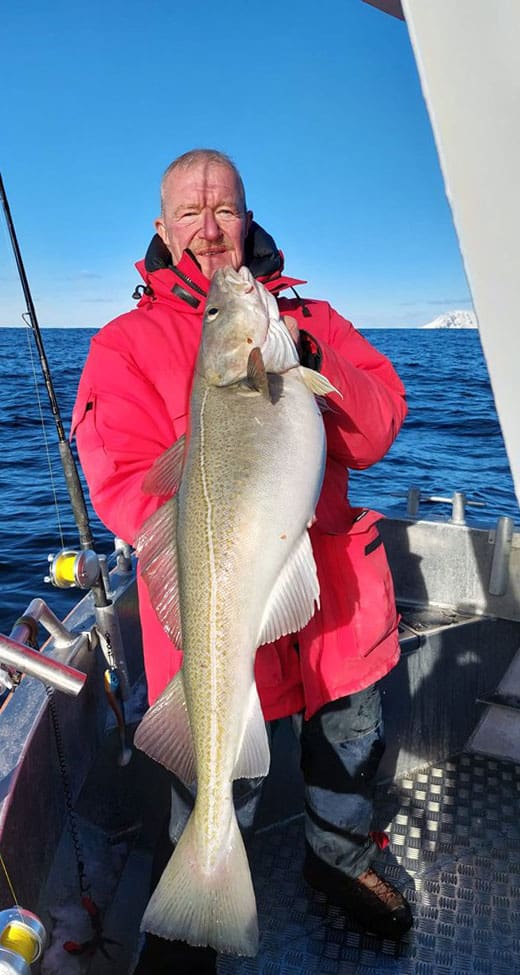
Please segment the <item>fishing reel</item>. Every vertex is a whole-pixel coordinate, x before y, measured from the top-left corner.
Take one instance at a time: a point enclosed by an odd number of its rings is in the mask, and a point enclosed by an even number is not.
[[[45,946],[46,938],[46,931],[40,919],[33,913],[25,909],[16,906],[12,908],[0,911],[0,975],[30,975],[30,966],[39,959]]]
[[[101,571],[99,559],[96,553],[89,549],[78,551],[70,549],[63,549],[55,555],[49,555],[49,575],[43,580],[59,588],[67,588],[78,587],[82,589],[90,589],[97,581]]]

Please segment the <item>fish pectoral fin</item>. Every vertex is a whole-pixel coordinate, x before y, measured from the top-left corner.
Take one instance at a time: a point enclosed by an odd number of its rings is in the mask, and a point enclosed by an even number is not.
[[[184,461],[186,438],[184,434],[169,448],[157,458],[143,480],[142,489],[144,493],[161,496],[173,495],[177,493],[181,479]]]
[[[335,393],[343,398],[339,390],[331,384],[329,380],[323,375],[314,370],[300,365],[300,374],[307,388],[317,396],[323,396],[331,393]]]
[[[177,532],[178,505],[176,498],[171,498],[146,520],[135,541],[135,547],[140,563],[142,576],[148,588],[151,602],[163,627],[178,649],[182,649],[182,636],[178,581],[177,544],[176,538]]]
[[[270,401],[271,397],[269,382],[262,355],[260,348],[255,346],[251,351],[248,358],[247,371],[247,381],[249,386],[260,393]]]
[[[186,701],[182,669],[170,682],[163,693],[146,713],[139,725],[134,736],[134,744],[151,758],[177,775],[188,787],[196,780],[196,769],[194,748]]]
[[[262,621],[258,645],[271,642],[284,635],[297,632],[305,626],[319,606],[319,584],[315,562],[309,535],[305,531],[279,576],[267,602]]]
[[[238,757],[233,772],[233,779],[263,777],[267,775],[270,764],[270,748],[264,718],[262,712],[256,684],[253,679],[250,691],[248,705],[244,723],[244,730],[238,751]]]

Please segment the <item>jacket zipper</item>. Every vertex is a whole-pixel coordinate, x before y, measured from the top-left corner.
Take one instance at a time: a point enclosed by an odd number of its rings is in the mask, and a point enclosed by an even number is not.
[[[184,282],[186,284],[203,297],[207,297],[207,293],[194,282],[189,276],[185,274],[176,267],[173,268],[174,273],[181,278]]]

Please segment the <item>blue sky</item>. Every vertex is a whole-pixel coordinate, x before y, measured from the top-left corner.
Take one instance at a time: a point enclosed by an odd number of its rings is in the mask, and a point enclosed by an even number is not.
[[[131,294],[138,279],[133,263],[144,255],[157,216],[161,173],[176,155],[195,146],[209,145],[230,153],[241,170],[254,217],[272,233],[285,255],[287,272],[310,282],[301,293],[327,299],[360,328],[420,326],[447,311],[472,305],[405,24],[357,0],[327,0],[323,5],[301,0],[268,0],[252,5],[236,0],[169,0],[92,0],[78,3],[31,0],[6,7],[2,15],[3,49],[0,67],[0,163],[40,323],[45,326],[99,326],[133,305]],[[18,324],[24,306],[3,220],[0,235],[0,324]]]

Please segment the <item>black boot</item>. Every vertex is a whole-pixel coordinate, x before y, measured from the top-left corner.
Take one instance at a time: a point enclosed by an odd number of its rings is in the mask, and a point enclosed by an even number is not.
[[[318,858],[308,846],[303,871],[304,878],[310,886],[326,894],[329,901],[342,909],[353,918],[367,931],[388,939],[398,941],[413,925],[413,917],[408,903],[401,893],[388,881],[369,868],[356,878],[351,878]]]

